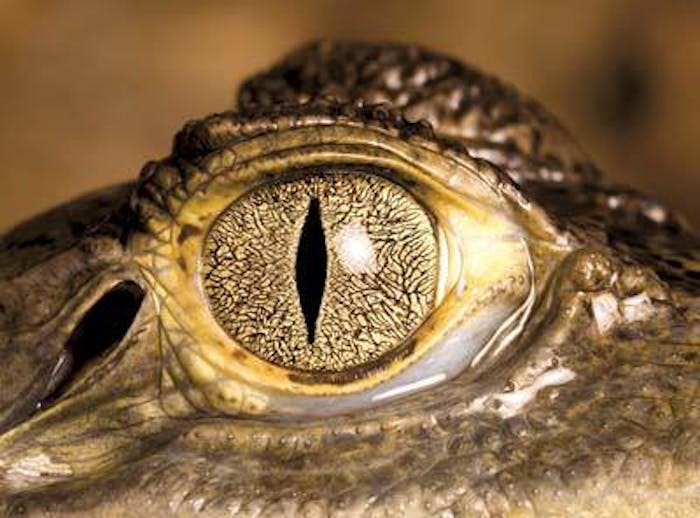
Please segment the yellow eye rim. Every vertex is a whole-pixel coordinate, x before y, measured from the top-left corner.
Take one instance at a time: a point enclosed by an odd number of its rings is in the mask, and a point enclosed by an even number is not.
[[[550,237],[557,235],[541,222],[547,219],[535,208],[528,208],[517,192],[500,184],[500,175],[486,164],[476,162],[465,156],[417,145],[373,129],[342,125],[294,128],[260,136],[236,143],[207,157],[202,165],[209,173],[197,174],[187,189],[193,193],[169,214],[153,214],[146,223],[149,232],[135,235],[131,243],[136,260],[153,289],[158,304],[164,367],[176,383],[193,402],[227,413],[256,413],[265,411],[270,392],[312,396],[352,394],[366,390],[390,379],[428,352],[447,330],[453,328],[478,309],[465,303],[464,298],[472,299],[472,306],[489,298],[490,284],[483,279],[471,278],[468,286],[458,282],[463,273],[462,266],[446,260],[448,266],[441,276],[437,306],[397,355],[374,370],[369,366],[365,376],[333,382],[299,374],[261,360],[228,336],[209,311],[200,281],[199,269],[202,244],[213,221],[238,197],[292,169],[339,164],[367,165],[395,171],[400,181],[412,183],[422,201],[439,196],[438,205],[456,207],[487,232],[512,232],[511,216],[518,211],[518,222]],[[441,257],[454,253],[453,237],[436,225]],[[491,271],[489,281],[500,273]],[[455,288],[462,291],[456,299]],[[508,263],[502,265],[507,274]]]

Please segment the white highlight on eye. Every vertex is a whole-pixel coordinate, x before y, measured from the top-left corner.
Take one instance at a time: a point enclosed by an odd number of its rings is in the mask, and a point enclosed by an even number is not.
[[[399,386],[376,395],[371,400],[376,402],[389,398],[402,395],[426,388],[444,381],[448,376],[444,373],[439,373],[424,379],[411,383],[405,385]]]
[[[334,238],[334,244],[337,257],[346,270],[355,275],[373,273],[377,270],[376,255],[373,245],[365,228],[359,220],[353,220],[343,227]]]
[[[539,376],[533,380],[531,384],[519,390],[482,396],[476,399],[470,404],[469,409],[472,412],[482,412],[490,408],[497,413],[505,420],[516,415],[521,412],[524,407],[534,400],[538,393],[547,387],[563,385],[573,380],[576,376],[576,372],[564,367],[558,367],[544,372]]]

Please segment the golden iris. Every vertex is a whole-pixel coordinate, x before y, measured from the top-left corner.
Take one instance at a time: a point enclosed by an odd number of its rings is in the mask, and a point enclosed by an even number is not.
[[[237,200],[218,217],[205,240],[202,272],[204,289],[214,316],[226,331],[243,346],[261,358],[288,369],[317,372],[341,372],[379,359],[401,345],[422,322],[434,303],[438,277],[438,246],[431,222],[426,212],[408,192],[398,185],[377,175],[335,171],[331,172],[302,172],[292,180],[264,185]]]

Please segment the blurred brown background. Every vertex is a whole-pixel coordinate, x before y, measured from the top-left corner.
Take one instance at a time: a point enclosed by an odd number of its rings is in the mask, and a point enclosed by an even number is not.
[[[481,0],[456,2],[384,1],[379,0],[266,2],[182,1],[0,0],[0,230],[36,212],[92,188],[135,177],[144,161],[167,154],[172,135],[185,120],[232,106],[235,88],[242,78],[267,66],[294,47],[316,37],[343,37],[417,42],[464,59],[511,82],[543,102],[558,115],[610,176],[648,191],[685,213],[699,227],[700,213],[696,200],[700,185],[700,2],[587,1],[567,4],[559,1],[515,2]]]

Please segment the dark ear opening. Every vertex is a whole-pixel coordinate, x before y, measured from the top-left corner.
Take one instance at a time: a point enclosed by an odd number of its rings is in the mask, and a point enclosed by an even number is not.
[[[53,370],[47,385],[46,395],[37,405],[38,410],[55,401],[76,378],[87,365],[104,356],[123,340],[137,315],[145,294],[143,289],[134,281],[122,281],[101,296],[91,308],[83,315],[65,344],[64,350]]]

